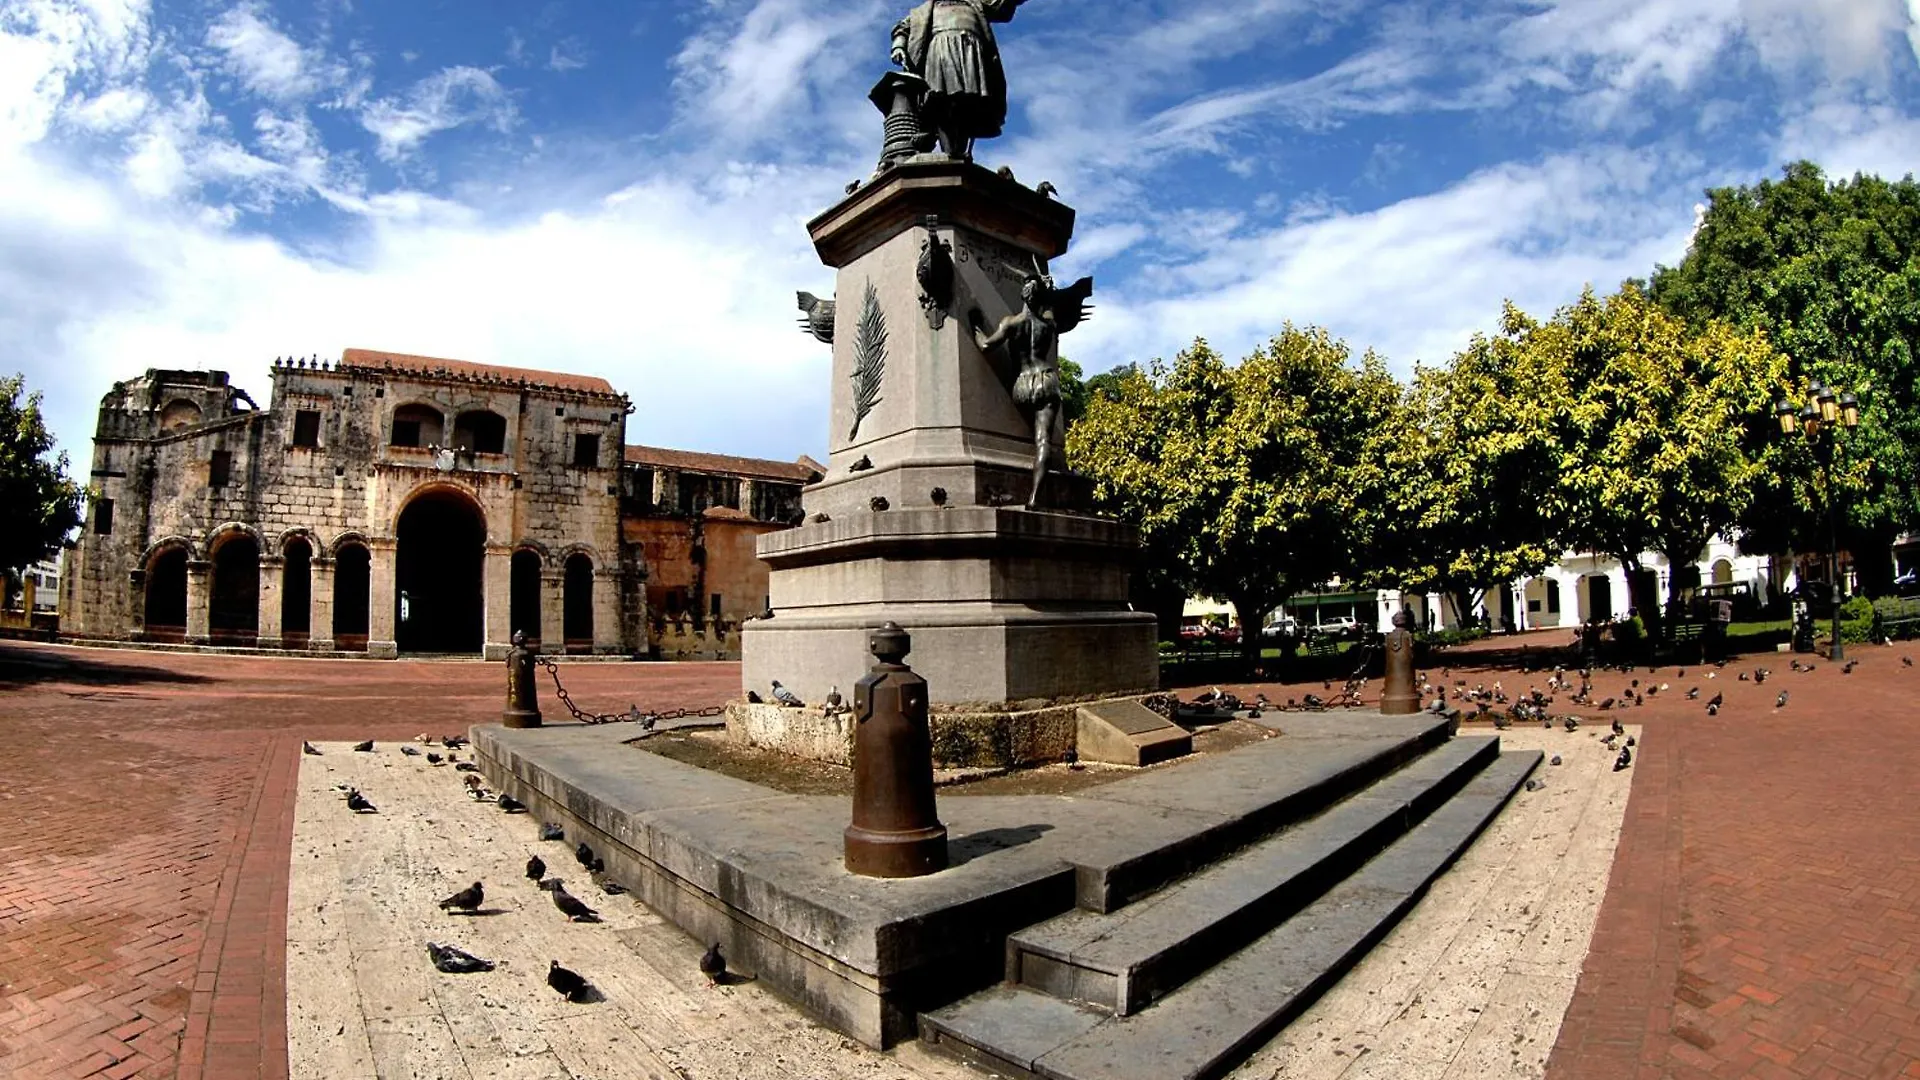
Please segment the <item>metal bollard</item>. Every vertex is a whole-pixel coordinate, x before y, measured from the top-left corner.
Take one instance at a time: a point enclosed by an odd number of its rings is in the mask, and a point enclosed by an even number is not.
[[[855,690],[854,790],[852,823],[845,831],[844,864],[849,872],[867,877],[904,878],[933,874],[948,867],[947,832],[936,813],[928,714],[929,700],[926,682],[902,662],[911,649],[910,635],[891,621],[870,635],[870,650],[877,660],[871,672],[857,683]]]
[[[508,728],[536,728],[542,726],[542,717],[537,704],[536,683],[536,655],[526,644],[525,631],[516,631],[513,635],[511,649],[506,660],[508,673],[508,690],[506,707],[503,713],[503,725]]]
[[[1394,629],[1385,636],[1385,677],[1380,711],[1384,715],[1413,715],[1419,712],[1422,705],[1418,689],[1414,686],[1414,665],[1415,639],[1408,629],[1409,618],[1405,609],[1395,613],[1392,620]]]

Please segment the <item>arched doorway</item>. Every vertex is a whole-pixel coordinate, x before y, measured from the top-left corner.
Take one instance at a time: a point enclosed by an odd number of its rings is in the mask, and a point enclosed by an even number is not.
[[[259,609],[259,574],[260,552],[258,544],[251,535],[235,532],[221,539],[213,553],[210,588],[209,624],[212,640],[217,644],[252,645],[257,637]]]
[[[478,506],[462,493],[446,489],[432,489],[416,497],[402,513],[397,524],[395,615],[396,641],[402,653],[479,653],[483,642],[483,563],[486,531],[484,518]]]
[[[1712,572],[1713,583],[1717,585],[1725,585],[1733,583],[1733,565],[1729,560],[1721,559],[1713,563]]]
[[[366,547],[356,544],[341,546],[335,556],[333,622],[335,648],[344,651],[363,651],[367,648],[370,620],[370,555]]]
[[[147,638],[176,641],[184,640],[187,620],[187,550],[174,545],[153,555],[146,572],[144,604],[144,627]]]
[[[510,602],[510,633],[524,633],[530,645],[541,641],[541,598],[540,593],[542,566],[542,558],[538,552],[528,549],[521,549],[513,553],[511,565]]]
[[[590,557],[583,553],[577,552],[568,557],[565,564],[563,625],[567,652],[592,652],[594,632],[593,589],[593,565]]]
[[[296,537],[287,541],[283,553],[283,575],[281,597],[281,622],[283,648],[304,648],[310,639],[311,619],[311,546],[305,539]]]

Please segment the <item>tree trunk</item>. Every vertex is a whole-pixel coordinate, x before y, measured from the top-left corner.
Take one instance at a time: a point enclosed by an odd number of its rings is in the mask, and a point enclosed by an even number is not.
[[[1447,590],[1446,594],[1454,607],[1458,627],[1463,630],[1468,628],[1471,622],[1471,612],[1477,602],[1474,589],[1468,586],[1457,586]],[[1484,595],[1484,590],[1480,590],[1480,595]]]
[[[1869,529],[1865,530],[1852,530],[1846,541],[1859,582],[1859,593],[1875,599],[1893,595],[1895,571],[1891,548],[1898,533],[1889,529]]]
[[[1265,615],[1276,606],[1265,597],[1243,596],[1231,600],[1241,632],[1240,649],[1243,662],[1250,673],[1260,667],[1263,640],[1261,632]]]
[[[1637,556],[1619,558],[1627,575],[1631,612],[1639,616],[1645,629],[1647,642],[1661,641],[1664,622],[1662,608],[1656,587],[1650,587],[1649,579]]]

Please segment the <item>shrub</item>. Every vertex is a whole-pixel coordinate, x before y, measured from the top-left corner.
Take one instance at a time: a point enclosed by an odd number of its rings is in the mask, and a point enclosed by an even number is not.
[[[1611,632],[1614,642],[1625,645],[1634,645],[1643,642],[1646,636],[1645,624],[1641,617],[1635,615],[1625,620],[1614,623]]]
[[[1480,640],[1488,636],[1488,631],[1478,628],[1456,628],[1415,634],[1416,640],[1421,644],[1433,647],[1444,647],[1461,645]]]
[[[1840,606],[1840,623],[1842,642],[1852,644],[1866,643],[1872,640],[1875,621],[1875,609],[1871,601],[1863,596],[1855,596]]]

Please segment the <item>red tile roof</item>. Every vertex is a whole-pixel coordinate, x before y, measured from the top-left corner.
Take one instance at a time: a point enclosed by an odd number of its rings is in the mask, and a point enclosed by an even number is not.
[[[652,447],[628,445],[625,449],[625,461],[630,464],[666,469],[802,483],[813,483],[824,474],[824,469],[805,455],[795,462],[784,462]]]
[[[386,370],[419,375],[450,377],[466,380],[520,382],[589,394],[618,396],[612,385],[605,379],[594,377],[393,353],[362,349],[346,349],[340,364],[341,369]]]

